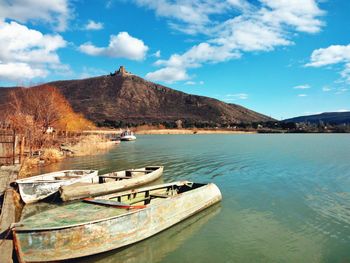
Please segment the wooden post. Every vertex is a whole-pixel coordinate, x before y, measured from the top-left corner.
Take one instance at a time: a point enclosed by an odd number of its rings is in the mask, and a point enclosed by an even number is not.
[[[23,136],[21,137],[20,146],[19,161],[20,165],[22,163],[24,154],[25,144],[25,137]]]
[[[15,165],[16,157],[16,134],[14,129],[13,132],[13,141],[12,139],[13,145],[12,149],[13,159],[13,165]]]
[[[2,206],[0,218],[0,240],[1,244],[0,251],[1,251],[0,256],[0,263],[12,263],[13,246],[12,235],[8,231],[12,223],[14,223],[16,219],[16,209],[14,197],[16,193],[9,185],[17,179],[18,168],[13,168],[5,172],[8,179],[5,183],[6,189],[4,195],[4,200]]]

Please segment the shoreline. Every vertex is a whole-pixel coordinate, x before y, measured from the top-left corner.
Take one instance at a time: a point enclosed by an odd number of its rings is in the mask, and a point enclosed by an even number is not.
[[[223,130],[220,129],[216,130],[196,129],[152,129],[148,130],[135,130],[136,135],[176,135],[197,134],[255,134],[258,132],[252,131],[243,131]]]

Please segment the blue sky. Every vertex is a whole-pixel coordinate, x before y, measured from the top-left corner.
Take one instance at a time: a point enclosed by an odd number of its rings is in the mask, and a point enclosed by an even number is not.
[[[108,74],[123,65],[133,73],[147,79],[185,92],[212,97],[231,103],[236,103],[278,119],[330,111],[350,111],[350,20],[348,16],[350,9],[350,0],[251,0],[225,0],[221,1],[207,0],[66,0],[0,0],[0,86],[30,85],[58,79],[75,79]]]

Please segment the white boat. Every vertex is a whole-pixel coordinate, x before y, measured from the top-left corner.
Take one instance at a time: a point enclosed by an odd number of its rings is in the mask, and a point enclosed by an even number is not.
[[[40,175],[23,179],[16,180],[22,200],[26,203],[33,203],[43,199],[57,192],[61,186],[73,184],[79,182],[90,182],[92,183],[98,181],[98,170],[64,170],[62,171],[54,172]]]
[[[123,141],[132,141],[136,140],[136,137],[132,131],[128,130],[127,130],[123,132],[122,132],[120,136],[120,140]]]
[[[112,172],[104,175],[99,175],[99,183],[77,183],[75,184],[62,186],[59,188],[60,196],[63,201],[67,201],[108,194],[129,189],[138,187],[145,184],[152,182],[160,178],[163,172],[163,166],[148,166],[136,169],[132,169],[121,171]]]

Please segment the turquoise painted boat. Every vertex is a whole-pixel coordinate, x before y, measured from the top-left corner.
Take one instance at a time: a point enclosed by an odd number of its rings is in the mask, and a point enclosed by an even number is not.
[[[14,245],[20,262],[43,262],[64,260],[92,255],[104,252],[129,245],[147,238],[160,232],[220,201],[222,197],[219,189],[214,183],[204,184],[182,181],[143,188],[86,200],[57,207],[37,214],[27,218],[13,226]]]

